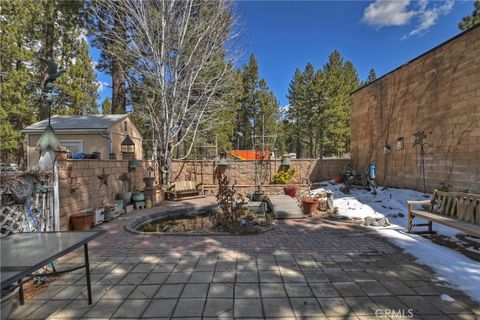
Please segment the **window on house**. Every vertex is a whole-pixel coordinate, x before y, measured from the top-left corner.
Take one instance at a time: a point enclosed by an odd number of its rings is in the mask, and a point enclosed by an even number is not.
[[[81,140],[60,140],[61,145],[67,148],[67,152],[70,154],[83,153],[83,141]]]
[[[124,125],[124,130],[126,133],[127,129],[127,123],[125,120]]]

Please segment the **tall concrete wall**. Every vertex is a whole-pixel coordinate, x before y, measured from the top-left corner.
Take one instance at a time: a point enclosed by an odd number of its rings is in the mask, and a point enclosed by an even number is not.
[[[352,163],[355,169],[360,170],[372,160],[376,162],[378,181],[383,185],[424,190],[420,169],[419,147],[413,147],[415,131],[423,131],[427,134],[425,152],[425,170],[427,191],[431,191],[434,187],[443,182],[451,185],[454,190],[467,190],[480,193],[480,27],[476,27],[443,44],[359,90],[351,95],[351,145]],[[404,137],[404,150],[397,150],[395,144],[397,139]],[[391,145],[393,151],[389,154],[384,154],[384,143]]]

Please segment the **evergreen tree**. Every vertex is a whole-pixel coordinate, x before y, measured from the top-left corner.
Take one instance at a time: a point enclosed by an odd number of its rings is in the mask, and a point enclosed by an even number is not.
[[[462,21],[458,24],[459,29],[464,30],[466,30],[470,28],[480,24],[480,0],[476,0],[474,4],[474,10],[471,14],[471,15],[463,17]]]
[[[35,121],[48,117],[49,105],[45,98],[45,91],[41,92],[46,78],[46,66],[37,59],[38,56],[53,60],[66,71],[55,83],[55,91],[58,95],[59,101],[58,106],[62,106],[61,113],[72,114],[79,114],[95,112],[96,82],[91,61],[86,44],[81,41],[81,31],[82,3],[73,1],[20,1],[14,0],[1,3],[2,17],[0,24],[0,29],[2,41],[1,49],[1,84],[2,88],[0,114],[2,124],[1,129],[0,150],[2,154],[2,160],[9,162],[15,158],[22,168],[24,155],[24,139],[21,130]]]
[[[112,106],[111,101],[107,96],[102,103],[101,107],[101,111],[103,115],[111,114]]]
[[[370,83],[377,79],[376,73],[374,69],[372,68],[369,73],[368,76],[367,81],[366,79],[366,84]]]
[[[125,23],[121,23],[126,18],[120,15],[121,10],[115,10],[115,12],[111,12],[108,7],[96,1],[88,1],[86,5],[88,16],[88,29],[89,33],[92,37],[92,44],[100,50],[100,58],[98,62],[97,69],[112,76],[112,104],[111,113],[116,114],[125,113],[127,105],[127,89],[126,72],[128,72],[125,61],[125,57],[121,58],[122,52],[122,48],[118,48],[111,38],[117,36],[124,37],[127,31],[124,28]],[[97,16],[102,17],[102,19],[96,19]],[[113,32],[118,34],[111,34]]]
[[[81,27],[83,24],[83,2],[79,1],[40,0],[42,11],[40,24],[42,31],[41,37],[37,39],[41,45],[41,49],[39,55],[48,60],[55,61],[57,64],[59,60],[65,65],[65,60],[70,59],[71,53],[77,45],[78,39],[81,34]],[[40,79],[44,94],[41,97],[41,101],[39,113],[39,118],[44,119],[48,117],[50,107],[45,94],[47,91],[44,84],[48,74],[46,65],[40,64],[41,75]]]
[[[24,165],[24,145],[23,136],[20,130],[34,121],[39,111],[30,101],[31,96],[34,92],[35,76],[33,63],[37,45],[36,40],[40,34],[38,26],[41,19],[41,4],[37,2],[15,1],[6,1],[1,4],[0,35],[1,39],[0,52],[1,57],[0,62],[0,84],[1,88],[0,103],[0,150],[2,163],[16,162],[22,169]]]
[[[322,69],[316,72],[311,64],[307,64],[303,72],[297,69],[290,84],[288,97],[290,103],[290,107],[287,113],[288,128],[291,133],[287,142],[290,151],[295,150],[298,157],[310,157],[314,158],[326,155],[341,155],[349,151],[349,94],[357,88],[359,84],[358,75],[352,63],[348,61],[344,62],[339,52],[336,50],[330,55],[328,63]]]
[[[252,142],[252,135],[255,123],[253,121],[254,115],[258,101],[258,65],[255,56],[252,54],[249,59],[249,62],[243,67],[242,74],[242,80],[243,94],[240,100],[240,113],[239,113],[236,131],[240,133],[242,137],[241,144],[240,143],[241,149],[250,149],[253,147]]]
[[[96,101],[98,97],[98,85],[96,81],[96,76],[93,69],[93,62],[89,54],[89,49],[88,45],[84,39],[80,39],[77,43],[78,47],[71,51],[72,59],[67,59],[64,63],[63,67],[66,72],[55,82],[58,89],[59,97],[55,107],[52,111],[53,114],[78,115],[85,114],[93,114],[98,113],[98,110]]]
[[[297,154],[297,158],[301,158],[303,154],[303,148],[304,126],[303,122],[304,118],[302,113],[303,109],[303,98],[305,95],[305,91],[303,83],[303,73],[297,68],[290,83],[287,97],[289,100],[289,107],[286,119],[290,125],[286,125],[291,133],[289,136],[291,139],[287,139],[287,143],[290,147],[290,151],[294,150]]]
[[[265,148],[273,148],[272,142],[273,143],[278,132],[278,120],[280,115],[279,102],[273,93],[269,88],[265,80],[262,77],[259,81],[258,92],[258,105],[256,108],[254,116],[255,130],[256,137],[260,137],[264,136]],[[260,143],[263,143],[262,139],[257,138],[256,143],[258,149]]]
[[[324,148],[324,155],[341,155],[349,151],[349,94],[359,86],[358,75],[352,63],[348,61],[344,63],[343,59],[338,51],[335,49],[329,57],[329,62],[323,67],[324,80],[322,84],[322,96],[324,97],[326,106],[325,113],[327,119],[326,130],[323,141]]]

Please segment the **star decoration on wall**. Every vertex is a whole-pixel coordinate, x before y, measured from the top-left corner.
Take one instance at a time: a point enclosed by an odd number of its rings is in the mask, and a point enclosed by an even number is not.
[[[100,187],[104,184],[106,186],[108,186],[108,179],[109,175],[105,173],[105,169],[103,167],[103,171],[102,175],[97,176],[97,177],[101,182]]]

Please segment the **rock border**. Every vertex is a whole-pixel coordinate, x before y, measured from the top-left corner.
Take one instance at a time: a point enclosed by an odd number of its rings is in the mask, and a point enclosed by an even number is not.
[[[124,226],[125,230],[138,235],[157,235],[180,236],[213,236],[217,235],[226,236],[238,236],[253,235],[251,234],[242,234],[226,232],[222,231],[214,232],[186,231],[182,232],[148,232],[136,230],[146,224],[159,220],[160,218],[165,219],[171,217],[193,217],[201,214],[207,211],[216,211],[220,210],[217,204],[207,205],[198,207],[182,208],[181,209],[175,208],[165,211],[146,215],[135,219]],[[273,225],[257,232],[258,235],[268,231],[273,230]]]

